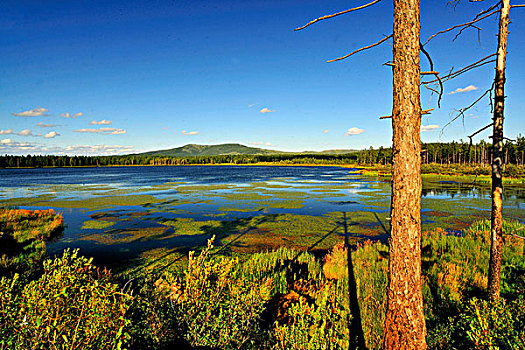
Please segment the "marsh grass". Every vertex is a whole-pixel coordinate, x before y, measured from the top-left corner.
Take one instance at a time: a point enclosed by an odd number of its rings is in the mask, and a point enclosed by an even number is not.
[[[33,273],[46,254],[46,249],[45,242],[55,239],[63,233],[64,227],[63,217],[52,210],[36,210],[36,211],[0,208],[0,276],[7,275],[17,272],[22,273]]]

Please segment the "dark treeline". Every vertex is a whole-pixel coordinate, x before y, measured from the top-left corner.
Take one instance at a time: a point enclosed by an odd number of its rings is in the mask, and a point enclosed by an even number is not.
[[[295,164],[327,164],[340,165],[347,164],[368,165],[381,164],[385,165],[391,163],[392,155],[391,149],[381,147],[377,149],[370,147],[369,149],[345,154],[278,154],[256,155],[226,155],[175,157],[161,156],[127,155],[103,156],[76,156],[32,155],[22,156],[10,155],[0,156],[0,168],[33,167],[56,167],[134,165],[193,165],[216,164],[254,164],[258,163]],[[491,144],[483,140],[476,144],[471,145],[467,142],[433,143],[422,144],[422,164],[455,164],[488,165],[492,161]],[[504,145],[504,164],[525,165],[525,137],[520,135],[515,142],[506,141]]]
[[[0,167],[62,167],[85,166],[105,166],[120,165],[124,166],[133,165],[193,165],[226,164],[246,164],[267,163],[290,164],[332,164],[336,165],[349,164],[354,164],[358,162],[358,152],[354,153],[337,155],[321,154],[284,154],[262,155],[226,155],[204,156],[175,157],[161,156],[124,155],[120,156],[51,156],[47,155],[25,156],[20,156],[10,155],[0,156]]]
[[[460,140],[459,142],[441,143],[423,143],[421,156],[423,164],[467,164],[484,166],[485,165],[490,165],[492,161],[492,144],[484,140],[474,144]],[[519,135],[516,140],[504,142],[503,153],[504,157],[503,164],[525,165],[525,137]],[[392,156],[390,148],[384,148],[374,149],[371,147],[370,149],[356,152],[357,164],[389,164]]]

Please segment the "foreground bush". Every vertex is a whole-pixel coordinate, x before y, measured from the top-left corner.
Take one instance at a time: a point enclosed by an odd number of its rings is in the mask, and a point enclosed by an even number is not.
[[[207,248],[198,257],[194,257],[194,252],[190,253],[187,268],[182,276],[176,276],[169,281],[159,280],[155,284],[160,290],[165,292],[173,307],[174,312],[172,317],[176,318],[182,332],[181,336],[192,346],[205,346],[222,349],[235,348],[240,348],[255,341],[260,330],[259,324],[265,301],[269,300],[273,280],[268,276],[256,281],[245,278],[239,264],[239,258],[218,258],[210,256],[212,245],[210,240]]]
[[[129,321],[126,314],[131,305],[132,300],[131,296],[119,292],[119,287],[109,281],[111,276],[108,271],[95,268],[89,259],[77,256],[77,250],[72,253],[66,250],[62,257],[44,262],[44,273],[40,278],[24,285],[17,274],[11,279],[3,277],[0,281],[0,346],[6,349],[120,349],[129,339],[127,332]]]
[[[475,298],[468,302],[466,313],[462,316],[462,320],[468,327],[466,331],[469,339],[477,349],[525,349],[525,302],[524,297],[522,294],[520,298],[512,302],[508,303],[504,299],[500,299],[495,303],[491,305],[489,302]]]
[[[350,316],[344,282],[329,280],[323,276],[322,267],[313,255],[289,249],[285,249],[239,257],[216,256],[210,241],[209,247],[196,256],[190,252],[188,264],[182,271],[165,273],[153,283],[153,288],[143,288],[137,304],[141,307],[135,314],[138,322],[134,330],[133,348],[160,348],[168,346],[206,347],[217,349],[308,349],[316,348],[335,349],[348,348],[348,321]],[[153,294],[162,299],[151,298]]]

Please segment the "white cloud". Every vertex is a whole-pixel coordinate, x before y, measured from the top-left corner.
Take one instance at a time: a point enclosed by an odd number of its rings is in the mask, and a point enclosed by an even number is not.
[[[83,114],[84,113],[80,112],[75,114],[66,113],[60,114],[61,117],[68,118],[74,118],[82,116]]]
[[[91,125],[111,125],[112,123],[112,121],[110,120],[104,120],[106,119],[99,121],[98,122],[94,120],[89,123]]]
[[[448,95],[459,93],[462,93],[471,91],[478,90],[478,87],[477,87],[473,85],[468,85],[467,87],[463,88],[457,88],[457,89],[453,91],[448,93]]]
[[[74,132],[87,133],[98,133],[116,135],[121,134],[125,134],[126,130],[114,128],[104,128],[94,129],[88,128],[84,128],[82,129],[74,130]]]
[[[49,112],[49,110],[45,108],[36,108],[26,111],[25,111],[18,113],[12,113],[12,115],[22,117],[32,117],[43,116],[47,115],[45,113]]]
[[[28,129],[25,129],[17,133],[17,135],[24,136],[32,136],[32,131]]]
[[[361,134],[365,131],[364,129],[360,129],[355,127],[348,129],[346,133],[345,132],[345,136],[357,135]]]
[[[249,142],[250,145],[259,146],[275,146],[270,142],[265,142],[259,141],[257,142]]]
[[[15,154],[43,154],[66,155],[110,155],[134,153],[136,151],[133,146],[113,145],[73,145],[65,147],[55,146],[50,147],[26,142],[18,142],[11,139],[0,139],[0,153]]]
[[[60,135],[60,134],[55,131],[52,131],[46,134],[45,135],[44,137],[47,138],[53,138]]]
[[[96,155],[119,154],[123,154],[133,152],[134,149],[133,146],[111,145],[74,145],[63,148],[59,152],[66,154],[75,154]]]
[[[67,155],[104,155],[127,154],[135,152],[134,146],[110,145],[75,145],[64,147],[56,146],[50,147],[24,142],[19,142],[8,139],[0,140],[0,153],[15,154],[44,154]]]
[[[45,124],[42,122],[40,122],[36,125],[42,128],[46,128],[55,127],[59,125],[49,124]]]
[[[272,113],[277,111],[274,110],[270,110],[269,108],[265,107],[261,109],[260,112],[261,113]]]
[[[329,130],[323,130],[323,133],[329,133]]]
[[[185,135],[196,135],[200,133],[197,131],[189,131],[183,130],[181,133]]]
[[[256,104],[255,103],[253,104],[248,105],[249,108],[251,108],[255,106]]]
[[[7,129],[5,130],[0,130],[0,135],[11,134],[13,133],[13,130],[11,129]]]
[[[24,152],[26,153],[33,152],[39,148],[36,145],[25,142],[20,142],[14,141],[11,139],[4,139],[0,140],[0,152],[5,153],[19,153]]]
[[[420,131],[421,129],[421,132],[428,132],[439,128],[439,125],[427,125],[423,126],[422,124]]]

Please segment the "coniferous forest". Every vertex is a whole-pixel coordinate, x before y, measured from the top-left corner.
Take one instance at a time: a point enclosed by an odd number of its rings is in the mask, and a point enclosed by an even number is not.
[[[134,154],[128,155],[94,156],[42,155],[28,155],[24,156],[12,155],[0,156],[0,168],[31,167],[66,167],[89,166],[121,166],[144,165],[199,165],[222,164],[255,164],[259,163],[294,164],[331,164],[335,165],[352,164],[360,165],[389,164],[392,158],[391,148],[380,147],[376,149],[370,147],[369,149],[340,154],[318,153],[235,154],[178,157],[155,155],[146,155]],[[492,148],[489,142],[482,140],[475,144],[470,144],[461,140],[459,142],[439,143],[423,143],[421,155],[422,164],[460,164],[482,166],[491,164],[492,156],[491,152]],[[506,141],[503,148],[504,164],[525,165],[525,137],[518,135],[514,142]]]

